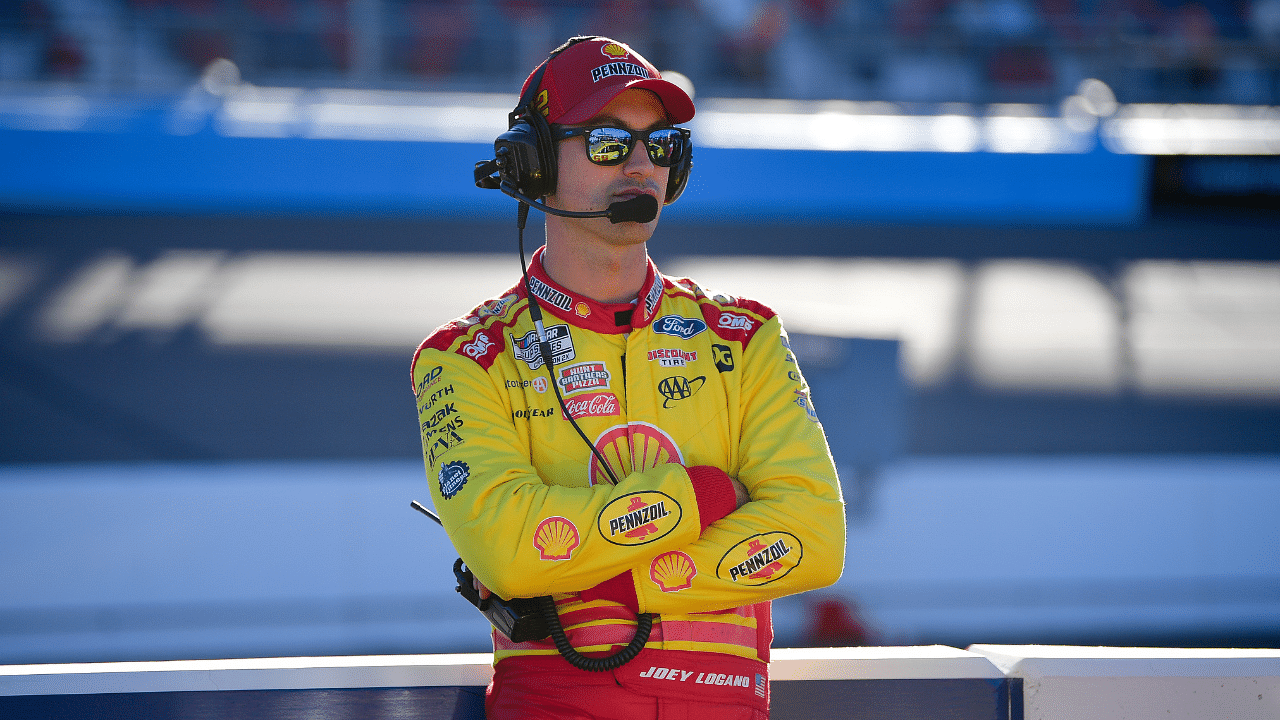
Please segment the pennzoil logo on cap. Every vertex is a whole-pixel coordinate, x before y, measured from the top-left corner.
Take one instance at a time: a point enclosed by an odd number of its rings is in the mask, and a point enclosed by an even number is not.
[[[646,544],[662,538],[675,529],[681,519],[682,509],[672,497],[657,491],[641,491],[617,498],[604,507],[598,519],[598,529],[602,536],[612,544],[624,546],[636,546]]]
[[[614,60],[625,58],[629,54],[626,48],[617,43],[609,43],[602,46],[601,49],[602,54]]]
[[[722,558],[716,570],[716,577],[739,584],[751,586],[765,585],[785,576],[801,563],[803,552],[802,544],[794,534],[781,531],[772,531],[751,536],[735,545]]]

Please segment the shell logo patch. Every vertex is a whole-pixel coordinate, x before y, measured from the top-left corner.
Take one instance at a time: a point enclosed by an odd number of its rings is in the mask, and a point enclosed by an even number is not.
[[[616,498],[604,507],[598,519],[598,529],[601,535],[612,544],[623,546],[636,546],[646,544],[662,538],[676,528],[682,516],[682,509],[672,497],[657,491],[641,491]]]
[[[752,536],[736,544],[722,558],[715,573],[718,578],[749,586],[765,585],[784,577],[800,564],[803,553],[802,543],[794,534],[781,531],[773,531]]]
[[[667,463],[684,463],[680,449],[669,435],[654,425],[642,422],[635,422],[625,425],[616,425],[603,432],[593,444],[607,460],[611,468],[620,477],[631,472],[651,469]],[[608,475],[593,455],[589,460],[589,485],[610,481]]]
[[[601,47],[602,54],[612,59],[617,60],[627,57],[628,51],[618,43],[609,43]]]
[[[541,521],[535,530],[533,538],[533,544],[540,554],[540,559],[554,561],[570,559],[573,551],[580,543],[580,536],[575,525],[566,518],[558,516],[552,516]]]
[[[669,551],[658,556],[651,562],[650,575],[651,579],[659,587],[662,592],[674,592],[692,587],[692,579],[697,575],[696,565],[691,557],[682,551]]]

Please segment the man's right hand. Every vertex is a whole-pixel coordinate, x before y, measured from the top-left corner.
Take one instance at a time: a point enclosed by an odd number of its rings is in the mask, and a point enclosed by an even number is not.
[[[737,505],[735,509],[740,508],[746,503],[750,501],[750,497],[744,485],[739,481],[731,477],[730,480],[734,488]]]

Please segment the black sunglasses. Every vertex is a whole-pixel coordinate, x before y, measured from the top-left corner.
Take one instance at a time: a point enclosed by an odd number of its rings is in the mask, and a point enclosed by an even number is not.
[[[589,161],[598,165],[611,166],[625,162],[638,142],[644,142],[650,159],[656,167],[672,167],[683,160],[690,142],[691,132],[685,128],[665,127],[642,132],[607,126],[567,128],[553,125],[552,130],[556,141],[579,136],[586,136],[586,150]]]

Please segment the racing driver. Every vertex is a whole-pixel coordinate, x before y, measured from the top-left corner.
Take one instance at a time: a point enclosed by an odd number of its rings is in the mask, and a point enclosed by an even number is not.
[[[638,656],[615,670],[586,671],[568,663],[551,639],[517,642],[494,630],[494,677],[485,697],[488,720],[515,718],[677,718],[762,720],[768,716],[772,599],[830,585],[842,573],[845,542],[843,500],[821,424],[779,318],[761,303],[707,291],[689,279],[663,276],[645,250],[674,182],[684,185],[692,149],[687,132],[677,127],[695,115],[691,98],[627,45],[606,37],[573,38],[527,79],[524,90],[551,129],[557,181],[541,200],[560,210],[599,211],[644,194],[659,200],[658,215],[647,222],[546,215],[545,243],[530,259],[527,280],[429,335],[413,357],[412,376],[431,497],[452,542],[486,595],[511,599],[551,595],[569,643],[585,657],[607,657],[635,636],[639,613],[651,613],[652,631]],[[549,354],[542,353],[530,308],[534,298],[541,310]]]

